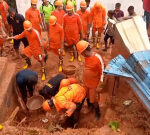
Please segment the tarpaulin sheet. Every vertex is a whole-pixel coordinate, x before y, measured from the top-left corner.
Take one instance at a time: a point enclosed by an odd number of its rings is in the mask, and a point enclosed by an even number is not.
[[[116,58],[112,59],[106,68],[104,72],[106,74],[117,76],[127,77],[126,81],[128,82],[133,89],[136,94],[142,102],[145,105],[149,112],[150,112],[150,51],[139,51],[141,52],[136,52],[132,54],[128,60],[125,60],[123,56],[119,55]]]

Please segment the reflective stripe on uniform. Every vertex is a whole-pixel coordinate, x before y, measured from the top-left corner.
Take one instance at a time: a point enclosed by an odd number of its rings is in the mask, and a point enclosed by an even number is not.
[[[42,45],[42,43],[39,32],[35,29],[33,29],[37,36],[39,40],[41,47]]]
[[[3,3],[5,14],[7,11],[4,1]]]
[[[104,63],[102,57],[96,53],[95,55],[100,61],[102,69],[102,73],[100,81],[101,80],[103,83],[104,73],[103,75],[104,67]]]

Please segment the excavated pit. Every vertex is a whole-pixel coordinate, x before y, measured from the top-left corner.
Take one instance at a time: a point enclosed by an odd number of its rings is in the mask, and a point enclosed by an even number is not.
[[[125,81],[124,79],[120,79],[120,81],[115,87],[115,91],[113,96],[112,91],[114,84],[114,77],[106,76],[106,80],[104,88],[99,96],[99,102],[101,110],[101,117],[99,121],[94,121],[94,113],[93,111],[89,113],[84,113],[87,105],[85,103],[81,112],[80,117],[79,123],[75,129],[68,128],[62,129],[59,125],[59,115],[56,111],[52,111],[52,113],[47,113],[40,109],[36,111],[33,111],[29,113],[24,113],[21,109],[18,113],[13,121],[8,125],[4,123],[2,132],[0,130],[0,135],[48,135],[53,133],[55,135],[96,135],[150,135],[150,116],[135,96],[130,87]],[[40,72],[40,64],[32,59],[32,65],[31,69],[32,69],[39,73],[39,77],[38,88],[39,89],[44,86],[47,81],[58,72],[58,64],[55,62],[59,59],[54,54],[50,52],[49,59],[47,63],[46,69],[47,73],[47,80],[43,82],[39,80],[41,79]],[[20,71],[24,64],[23,59],[17,60],[12,60],[14,52],[12,49],[12,45],[6,44],[4,48],[5,55],[8,59],[8,63],[14,61],[17,65],[16,72]],[[77,71],[75,75],[82,84],[82,72],[83,64],[76,61],[72,63],[77,66]],[[120,132],[115,132],[110,129],[108,125],[110,121],[118,121],[120,125]],[[98,53],[102,54],[106,63],[112,58],[111,53],[111,48],[106,53],[99,51]],[[127,107],[123,105],[123,102],[130,99],[133,103]],[[64,64],[69,65],[68,59],[70,58],[68,54],[64,59]],[[16,105],[19,105],[15,100]],[[9,113],[10,114],[12,113],[12,109]]]

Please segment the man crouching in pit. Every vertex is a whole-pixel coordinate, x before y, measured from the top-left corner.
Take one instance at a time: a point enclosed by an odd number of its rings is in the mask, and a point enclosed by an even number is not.
[[[43,109],[46,111],[51,111],[52,109],[56,109],[57,112],[60,112],[60,124],[64,126],[71,127],[73,128],[77,123],[79,119],[80,110],[81,110],[86,94],[86,93],[85,89],[72,78],[70,80],[70,78],[68,79],[64,79],[61,81],[59,91],[54,97],[43,102]]]

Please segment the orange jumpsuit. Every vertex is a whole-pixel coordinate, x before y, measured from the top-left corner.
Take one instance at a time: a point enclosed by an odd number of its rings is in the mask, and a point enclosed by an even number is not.
[[[62,48],[61,47],[62,42],[64,39],[64,33],[63,28],[60,24],[56,23],[56,25],[49,25],[49,31],[50,45],[50,49],[46,49],[49,51],[52,50],[54,53],[58,55],[59,53],[58,49]]]
[[[81,10],[82,9],[78,10],[77,12],[79,15],[82,21],[82,23],[84,35],[85,39],[87,37],[88,27],[88,26],[90,23],[90,13],[86,10],[83,14]]]
[[[4,39],[0,38],[0,47],[3,46],[4,41],[2,40]],[[2,27],[2,23],[0,21],[0,29]],[[0,32],[1,35],[3,33],[1,32]]]
[[[64,15],[63,21],[64,33],[65,37],[65,41],[69,46],[77,44],[79,40],[79,35],[82,30],[82,25],[81,20],[78,14],[75,13],[71,16],[70,16],[67,14]]]
[[[27,20],[31,22],[34,29],[36,29],[41,35],[41,26],[40,28],[41,21],[41,17],[38,9],[33,9],[31,6],[26,12],[25,17],[26,15],[26,20]]]
[[[102,33],[103,29],[104,25],[105,27],[106,22],[105,17],[106,19],[106,11],[104,7],[103,6],[99,9],[96,9],[94,6],[91,10],[91,14],[90,12],[91,16],[93,25],[92,32],[93,30],[93,33],[97,31],[97,29],[99,33]]]
[[[59,90],[59,91],[55,96],[53,100],[55,106],[57,111],[59,112],[60,110],[65,109],[67,110],[66,113],[67,116],[70,117],[72,115],[76,108],[76,103],[81,103],[85,97],[86,96],[86,92],[84,88],[78,84],[74,84],[70,85],[68,87],[64,87]]]
[[[2,18],[3,22],[6,23],[7,21],[7,16],[9,7],[7,3],[4,1],[2,2],[0,2],[0,11]]]
[[[96,88],[101,80],[102,82],[103,80],[103,75],[104,65],[102,57],[98,54],[94,52],[92,56],[90,57],[85,57],[85,65],[83,77],[84,84],[87,90],[87,95],[90,100],[91,103],[94,103],[96,99],[95,96],[96,98]]]
[[[29,59],[32,55],[33,57],[39,61],[40,61],[39,55],[40,57],[40,55],[42,56],[41,40],[41,39],[40,35],[37,30],[33,29],[31,30],[33,31],[29,32],[26,30],[20,34],[15,36],[16,41],[18,39],[22,39],[20,38],[26,37],[29,43],[29,46],[24,49],[23,52]]]
[[[57,23],[61,25],[63,24],[63,16],[65,15],[65,11],[64,10],[58,11],[59,10],[55,10],[50,14],[53,15],[57,18]]]

